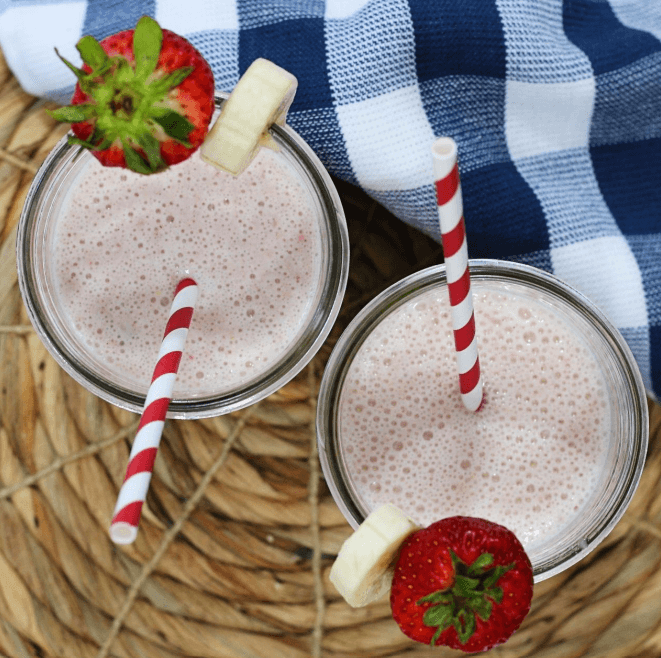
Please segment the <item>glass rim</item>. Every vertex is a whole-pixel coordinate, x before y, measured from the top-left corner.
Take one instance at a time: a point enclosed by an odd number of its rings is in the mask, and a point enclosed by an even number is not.
[[[233,412],[251,405],[278,390],[298,374],[316,354],[329,334],[339,312],[348,278],[349,262],[349,237],[341,201],[328,172],[309,146],[290,126],[274,124],[269,131],[282,148],[301,165],[316,193],[321,210],[321,221],[330,249],[330,255],[323,256],[325,265],[316,308],[311,309],[309,326],[270,369],[244,387],[239,387],[219,395],[171,400],[167,418],[205,418]],[[40,220],[41,206],[62,173],[74,165],[80,157],[93,157],[81,147],[69,145],[65,135],[53,148],[35,175],[25,200],[17,228],[16,251],[19,287],[30,320],[38,336],[54,359],[72,378],[99,397],[121,408],[141,413],[146,396],[115,383],[77,362],[51,329],[39,296],[31,256],[33,231]],[[229,94],[216,91],[216,110],[221,108]]]
[[[600,520],[597,528],[571,550],[564,551],[552,561],[548,560],[535,567],[534,582],[539,582],[559,573],[582,559],[608,535],[624,514],[635,492],[641,477],[647,450],[649,424],[645,390],[642,378],[630,348],[620,333],[600,309],[584,295],[554,275],[529,265],[494,259],[473,259],[468,261],[472,279],[518,283],[550,293],[574,308],[581,308],[586,319],[597,328],[613,351],[622,368],[633,409],[633,450],[623,480],[618,487],[614,502]],[[377,324],[403,304],[418,295],[431,289],[447,285],[445,264],[431,266],[414,273],[393,284],[370,301],[350,322],[336,343],[325,367],[318,394],[316,424],[319,457],[323,473],[334,500],[351,526],[356,529],[364,519],[366,513],[352,496],[337,445],[339,404],[340,396],[348,370],[355,355]]]

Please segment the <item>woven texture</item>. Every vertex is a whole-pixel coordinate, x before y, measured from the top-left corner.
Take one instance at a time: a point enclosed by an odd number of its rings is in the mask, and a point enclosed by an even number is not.
[[[120,0],[109,3],[101,0],[0,0],[0,46],[23,87],[36,95],[64,101],[70,98],[75,78],[53,53],[56,45],[64,56],[79,62],[74,43],[85,33],[99,38],[134,25],[140,14],[151,14],[164,26],[186,36],[209,59],[219,89],[230,91],[252,60],[265,56],[296,75],[300,83],[288,120],[312,147],[332,174],[360,187],[398,217],[438,240],[430,149],[435,136],[450,135],[458,144],[470,258],[510,258],[552,271],[595,301],[625,336],[639,364],[646,387],[661,395],[661,97],[658,84],[661,67],[661,8],[654,0],[287,0]]]
[[[437,244],[397,220],[352,186],[337,182],[350,224],[352,262],[347,296],[336,328],[311,366],[294,381],[258,405],[229,416],[200,421],[168,421],[136,544],[120,548],[110,542],[107,530],[139,417],[110,406],[82,389],[55,364],[30,327],[19,295],[14,255],[15,229],[30,182],[37,167],[65,131],[43,112],[47,105],[21,90],[0,56],[0,359],[2,365],[0,407],[0,657],[7,658],[355,658],[359,657],[458,656],[456,652],[416,645],[403,636],[390,618],[387,600],[354,611],[341,600],[327,578],[332,559],[350,531],[320,477],[313,423],[316,390],[325,361],[342,328],[369,299],[395,280],[441,259]],[[493,658],[657,658],[661,650],[661,410],[653,405],[650,454],[634,502],[611,536],[581,564],[536,587],[532,611],[517,634],[505,645],[492,651]]]

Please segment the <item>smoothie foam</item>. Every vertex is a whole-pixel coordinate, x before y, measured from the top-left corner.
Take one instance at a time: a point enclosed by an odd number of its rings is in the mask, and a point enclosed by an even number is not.
[[[175,388],[175,397],[198,397],[229,391],[259,377],[283,355],[306,324],[320,290],[321,239],[315,203],[293,173],[265,149],[242,175],[236,178],[202,162],[198,155],[164,172],[149,177],[121,169],[103,168],[92,157],[76,184],[55,229],[54,292],[59,310],[78,342],[110,373],[140,390],[147,390],[175,285],[184,274],[194,277],[201,289]]]
[[[428,291],[403,304],[377,326],[359,349],[344,381],[339,408],[340,451],[358,497],[369,511],[384,502],[393,502],[424,526],[446,516],[461,514],[482,517],[502,524],[514,531],[526,548],[552,538],[577,515],[595,489],[604,464],[611,415],[604,378],[586,345],[555,311],[534,298],[516,298],[516,286],[478,281],[473,286],[479,353],[485,384],[485,404],[477,414],[464,409],[459,393],[447,289]]]

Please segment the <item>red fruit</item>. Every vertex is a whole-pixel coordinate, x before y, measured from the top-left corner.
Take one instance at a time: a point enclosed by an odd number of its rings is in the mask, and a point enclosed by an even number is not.
[[[168,30],[161,29],[153,19],[143,15],[134,29],[117,33],[97,42],[92,36],[85,36],[76,45],[85,64],[81,70],[62,58],[78,78],[71,105],[51,112],[56,119],[72,123],[72,130],[75,135],[69,141],[87,147],[103,165],[127,167],[143,174],[150,174],[187,159],[202,144],[214,111],[214,80],[211,68],[198,51],[184,38]]]
[[[395,569],[390,598],[393,617],[405,635],[417,641],[433,645],[444,645],[470,653],[487,650],[506,641],[519,627],[529,610],[532,597],[533,574],[531,563],[521,544],[512,532],[500,525],[481,519],[458,516],[444,519],[412,534],[403,543]]]

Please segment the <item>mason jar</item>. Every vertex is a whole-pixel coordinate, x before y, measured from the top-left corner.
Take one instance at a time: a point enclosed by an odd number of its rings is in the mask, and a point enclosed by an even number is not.
[[[278,149],[263,149],[247,171],[235,178],[201,161],[198,155],[156,175],[142,176],[121,169],[101,167],[90,152],[61,139],[40,168],[30,188],[18,226],[17,255],[19,284],[30,320],[43,344],[64,370],[88,390],[114,405],[137,412],[142,411],[176,282],[185,275],[194,277],[200,291],[168,414],[169,418],[198,418],[224,414],[251,405],[285,385],[311,360],[326,338],[338,314],[348,278],[348,235],[341,203],[329,175],[307,144],[288,126],[274,125],[270,131]],[[216,117],[227,95],[216,96]]]
[[[536,582],[549,578],[582,559],[606,537],[625,512],[641,477],[648,441],[648,412],[642,379],[632,353],[619,332],[590,300],[551,274],[526,265],[494,260],[471,260],[470,271],[479,359],[484,383],[484,404],[474,413],[462,405],[457,374],[445,266],[430,267],[401,280],[376,297],[351,322],[334,347],[321,381],[316,424],[322,470],[336,503],[352,527],[356,528],[375,507],[393,502],[421,526],[454,515],[482,517],[510,528],[521,540],[531,559]]]

